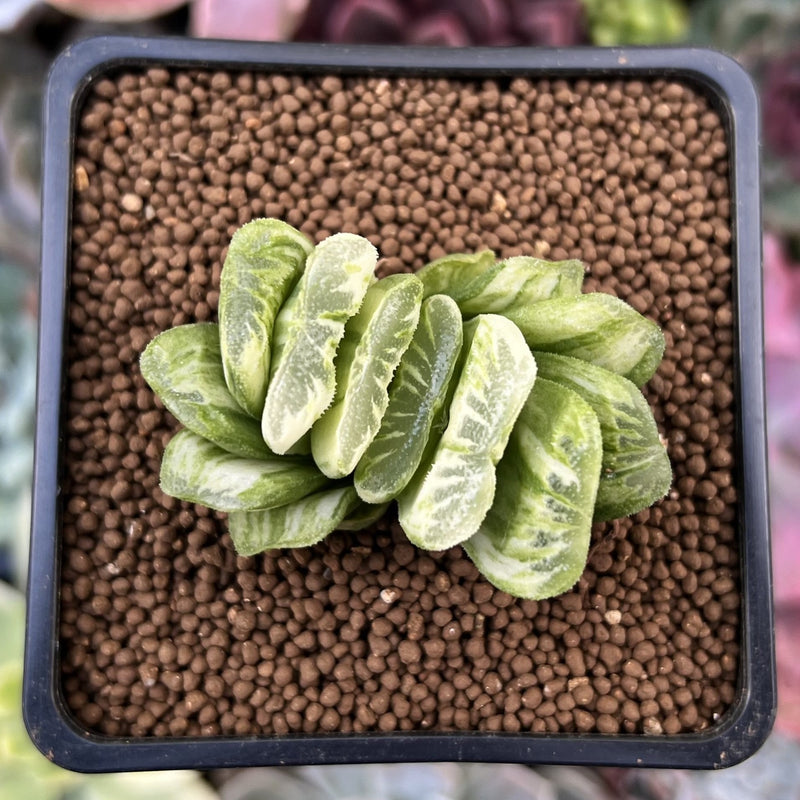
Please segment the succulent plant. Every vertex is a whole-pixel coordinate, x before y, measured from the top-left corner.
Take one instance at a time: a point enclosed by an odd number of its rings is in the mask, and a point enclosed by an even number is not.
[[[688,18],[686,6],[681,0],[584,0],[590,36],[593,43],[604,46],[619,45],[642,45],[673,42],[683,37],[686,33]]]
[[[397,500],[398,519],[411,543],[436,552],[461,543],[485,578],[511,595],[539,599],[564,593],[579,579],[586,562],[592,523],[636,513],[665,495],[671,482],[671,467],[650,408],[639,388],[654,375],[666,343],[657,325],[614,296],[581,292],[584,269],[580,261],[551,262],[519,256],[497,261],[493,252],[445,255],[416,273],[374,277],[379,252],[367,238],[342,231],[314,245],[299,231],[279,219],[253,219],[233,234],[220,279],[219,322],[182,324],[157,334],[140,356],[141,375],[185,428],[171,438],[161,458],[160,489],[168,495],[228,513],[228,530],[239,555],[254,555],[265,550],[314,545],[343,524],[353,528],[352,515]]]
[[[38,268],[39,238],[39,215],[41,86],[46,67],[46,60],[39,52],[23,43],[10,38],[2,38],[0,42],[0,255],[26,267],[33,274]]]
[[[465,3],[454,0],[344,0],[335,3],[327,0],[310,0],[308,10],[295,36],[299,40],[346,42],[399,43],[443,46],[532,44],[562,46],[579,43],[585,40],[583,9],[580,0],[471,0]]]
[[[33,301],[30,277],[19,267],[0,263],[0,458],[4,467],[0,473],[0,549],[4,550],[11,563],[6,564],[6,577],[22,582],[26,560],[27,520],[33,453],[33,415],[35,395],[36,341],[36,322],[32,311]]]

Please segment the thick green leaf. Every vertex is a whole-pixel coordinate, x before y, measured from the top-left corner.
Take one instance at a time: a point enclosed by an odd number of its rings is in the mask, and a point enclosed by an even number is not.
[[[619,299],[601,292],[570,297],[557,298],[527,306],[511,308],[503,314],[516,323],[531,348],[579,358],[628,378],[640,387],[651,378],[662,358],[665,346],[664,335],[656,324]]]
[[[140,369],[144,378],[166,407],[184,426],[230,453],[247,458],[269,458],[272,454],[262,439],[259,423],[243,411],[231,394],[225,382],[220,352],[219,327],[213,323],[200,323],[180,326],[165,331],[154,338],[140,356]]]
[[[221,351],[225,378],[231,393],[242,408],[253,417],[261,419],[270,371],[270,354],[272,331],[276,315],[303,270],[306,259],[313,249],[312,243],[300,232],[279,219],[256,219],[239,228],[232,237],[220,277],[219,316]]]
[[[584,275],[584,264],[576,260],[554,262],[527,256],[514,256],[496,263],[493,251],[483,251],[475,254],[451,254],[430,263],[417,273],[425,286],[425,298],[435,294],[444,294],[455,300],[464,316],[469,317],[484,313],[505,313],[507,309],[524,307],[554,297],[579,295]]]
[[[161,468],[160,480],[162,492],[179,499],[202,504],[221,511],[252,510],[281,506],[302,498],[326,485],[329,480],[307,459],[275,456],[265,459],[253,459],[234,456],[188,430],[182,430],[173,437],[164,451]]]
[[[594,515],[596,522],[630,515],[647,508],[666,494],[671,485],[672,473],[667,451],[660,438],[652,412],[640,390],[630,381],[612,372],[578,359],[548,353],[534,352],[541,376],[572,389],[589,403],[599,418],[603,442],[603,461]]]
[[[344,337],[336,357],[336,390],[333,403],[311,429],[312,454],[321,471],[331,478],[340,478],[351,473],[378,430],[388,403],[388,388],[395,370],[409,345],[419,320],[423,284],[413,275],[400,274],[390,276],[378,281],[367,291],[362,308],[346,324]]]
[[[334,399],[336,374],[334,360],[347,320],[357,312],[372,281],[378,252],[367,239],[353,234],[341,233],[329,237],[318,245],[308,258],[305,271],[277,316],[274,330],[272,371],[262,418],[262,434],[269,447],[276,453],[286,453],[311,427]]]
[[[575,260],[554,262],[527,256],[516,256],[501,261],[486,273],[473,281],[464,288],[458,305],[465,316],[487,313],[500,313],[506,315],[513,309],[524,308],[532,304],[555,297],[576,296],[580,294],[585,271],[582,262]]]
[[[558,595],[571,588],[583,573],[587,559],[594,507],[602,459],[602,441],[599,420],[589,405],[574,392],[539,376],[518,418],[503,456],[497,467],[497,490],[493,504],[477,533],[462,544],[482,575],[499,588],[516,597],[539,599]]]
[[[461,315],[455,301],[445,295],[434,295],[423,302],[418,326],[389,389],[389,402],[378,432],[360,460],[355,471],[355,485],[360,497],[371,503],[381,503],[393,499],[406,487],[421,463],[435,422],[440,416],[446,401],[461,349],[463,334]],[[436,440],[442,434],[438,430]]]
[[[502,455],[512,428],[535,380],[536,364],[518,328],[503,316],[482,314],[464,326],[464,360],[449,410],[449,422],[433,453],[430,463],[424,462],[407,488],[398,498],[399,520],[410,541],[426,549],[441,550],[464,541],[476,532],[492,504],[495,491],[495,467]]]
[[[255,511],[231,512],[228,517],[229,531],[237,553],[242,556],[250,556],[271,549],[310,546],[316,544],[337,528],[347,516],[359,506],[360,502],[352,485],[316,492],[301,499],[279,507]]]
[[[422,281],[424,288],[424,298],[437,294],[445,294],[459,301],[459,292],[471,282],[491,269],[495,263],[495,255],[490,249],[474,254],[453,254],[444,256],[429,263],[415,274]]]

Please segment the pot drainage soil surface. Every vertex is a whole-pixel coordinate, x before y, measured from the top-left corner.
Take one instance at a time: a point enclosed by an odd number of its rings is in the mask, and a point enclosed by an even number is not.
[[[97,80],[77,120],[64,441],[60,654],[65,702],[81,725],[102,734],[135,737],[337,731],[460,730],[674,734],[711,728],[736,698],[740,609],[734,452],[733,359],[728,158],[725,127],[702,93],[668,81],[557,81],[513,79],[506,84],[435,79],[291,76],[153,69]],[[664,327],[668,349],[657,374],[645,388],[676,472],[671,494],[650,510],[594,529],[590,564],[574,591],[551,601],[519,601],[487,584],[459,547],[434,555],[417,552],[390,516],[366,533],[337,533],[316,547],[237,559],[222,515],[165,497],[157,488],[161,452],[178,426],[143,382],[136,362],[151,337],[172,325],[215,318],[221,262],[236,227],[258,216],[281,217],[317,241],[341,229],[365,235],[381,250],[380,274],[416,269],[447,252],[493,249],[501,257],[520,254],[582,259],[589,269],[585,289],[616,294]]]

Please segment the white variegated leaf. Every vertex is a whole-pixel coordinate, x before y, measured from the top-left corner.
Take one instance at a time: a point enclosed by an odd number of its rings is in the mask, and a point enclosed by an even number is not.
[[[349,514],[357,508],[360,502],[352,485],[317,492],[282,506],[263,510],[231,512],[228,516],[229,531],[237,553],[242,556],[250,556],[271,549],[307,547],[315,544],[337,529]]]
[[[449,422],[433,453],[430,463],[423,463],[411,483],[398,499],[399,520],[410,541],[425,549],[441,550],[464,541],[476,532],[493,501],[495,490],[495,467],[502,455],[516,419],[533,385],[536,375],[536,364],[518,328],[503,316],[481,315],[465,326],[464,359],[449,411]]]
[[[511,309],[502,313],[518,325],[530,347],[534,350],[556,353],[581,359],[626,377],[639,387],[651,378],[662,358],[665,346],[664,334],[655,323],[641,315],[631,306],[615,297],[597,292],[571,297],[555,298],[544,302]]]
[[[375,283],[367,292],[361,310],[346,324],[344,337],[336,357],[336,391],[333,403],[311,429],[312,456],[322,472],[332,479],[340,478],[351,473],[378,430],[388,403],[388,387],[399,362],[408,347],[419,320],[423,284],[413,276],[400,274],[387,277]]]
[[[255,219],[238,229],[231,240],[220,278],[219,317],[222,362],[227,385],[239,405],[254,418],[260,419],[265,399],[270,370],[270,352],[272,333],[276,315],[303,270],[307,256],[312,252],[313,245],[304,235],[289,225],[277,219]]]
[[[503,456],[497,468],[497,490],[493,504],[477,533],[462,544],[479,570],[492,584],[516,597],[539,599],[555,596],[571,588],[581,576],[586,563],[591,531],[592,517],[602,458],[602,441],[599,422],[591,407],[574,392],[543,378],[540,373],[516,423]]]
[[[595,520],[602,521],[630,515],[648,507],[667,493],[671,484],[672,474],[668,453],[660,438],[650,407],[640,390],[628,379],[582,360],[553,354],[535,352],[541,375],[574,391],[587,401],[599,418],[603,442],[603,462],[594,514]]]
[[[398,368],[389,390],[389,401],[379,429],[357,466],[355,473],[355,486],[361,498],[371,503],[386,502],[396,497],[408,484],[422,461],[430,438],[442,434],[433,430],[436,421],[442,415],[461,349],[463,334],[461,315],[455,301],[445,295],[433,295],[423,302],[418,326]]]
[[[243,411],[230,392],[226,384],[221,363],[219,328],[215,323],[200,323],[174,327],[156,336],[147,346],[140,358],[140,369],[143,377],[169,410],[183,425],[227,451],[241,457],[262,458],[272,455],[261,436],[259,423]]]
[[[293,457],[272,456],[265,459],[242,458],[231,454],[188,430],[182,430],[171,439],[164,452],[161,465],[160,484],[163,492],[178,499],[202,504],[220,511],[250,510],[275,507],[297,500],[326,485],[328,481],[310,460]]]
[[[266,442],[275,453],[285,453],[302,438],[333,400],[336,385],[334,360],[347,320],[357,312],[372,281],[374,268],[377,261],[377,251],[367,239],[353,234],[341,233],[329,237],[314,248],[307,260],[305,271],[278,315],[275,323],[272,371],[262,417],[262,433]]]

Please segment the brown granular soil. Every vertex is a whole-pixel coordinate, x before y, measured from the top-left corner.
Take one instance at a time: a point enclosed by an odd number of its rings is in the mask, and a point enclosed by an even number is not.
[[[705,97],[690,87],[670,82],[510,80],[506,83],[379,77],[290,76],[153,70],[98,80],[87,96],[77,124],[64,431],[61,663],[66,704],[86,729],[123,737],[340,731],[459,730],[673,734],[712,727],[735,700],[740,632],[733,387],[729,169],[725,127]],[[665,500],[635,517],[595,528],[589,566],[574,591],[548,602],[518,601],[488,585],[459,548],[424,554],[409,544],[391,515],[368,533],[336,533],[317,547],[237,559],[222,515],[162,495],[157,486],[161,452],[177,426],[139,376],[137,359],[151,337],[172,325],[216,318],[220,270],[227,243],[238,225],[259,216],[281,217],[317,240],[341,229],[364,234],[381,250],[380,273],[415,269],[444,253],[491,248],[499,253],[581,258],[587,266],[586,289],[616,294],[663,326],[668,345],[661,368],[645,389],[674,464],[674,488]]]

